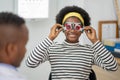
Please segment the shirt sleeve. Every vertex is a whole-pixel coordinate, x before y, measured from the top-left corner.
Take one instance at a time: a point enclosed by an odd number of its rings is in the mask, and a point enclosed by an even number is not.
[[[99,41],[98,40],[95,44],[94,43],[92,47],[94,51],[94,63],[99,66],[106,70],[111,71],[116,71],[118,67],[117,62],[114,57],[111,53],[111,52],[108,51],[103,44]]]
[[[49,55],[47,50],[49,46],[50,46],[54,43],[48,38],[48,37],[44,39],[46,40],[44,40],[33,49],[30,54],[27,58],[26,63],[27,66],[33,68],[38,66],[39,64],[44,62],[48,60],[49,59]]]

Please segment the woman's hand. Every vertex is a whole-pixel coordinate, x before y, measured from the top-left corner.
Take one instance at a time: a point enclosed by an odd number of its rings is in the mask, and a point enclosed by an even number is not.
[[[98,37],[97,39],[95,28],[94,30],[92,27],[89,26],[86,26],[84,29],[85,32],[88,38],[93,44],[97,41],[98,41]]]
[[[49,39],[53,41],[63,29],[62,26],[63,25],[57,24],[53,25],[53,27],[51,29],[50,33],[48,37],[49,37]]]

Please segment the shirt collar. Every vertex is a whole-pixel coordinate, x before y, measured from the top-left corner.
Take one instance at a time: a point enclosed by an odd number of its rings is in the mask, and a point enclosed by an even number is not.
[[[17,71],[17,68],[9,64],[1,63],[0,62],[0,66],[1,66],[12,69]]]
[[[79,46],[79,42],[75,43],[69,43],[65,41],[62,43],[69,46]]]

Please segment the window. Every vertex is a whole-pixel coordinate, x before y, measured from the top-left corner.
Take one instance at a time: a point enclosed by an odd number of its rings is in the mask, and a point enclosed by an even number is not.
[[[48,10],[49,6],[49,0],[14,0],[17,1],[17,14],[22,17],[28,19],[35,19],[44,18],[48,18],[49,8]]]

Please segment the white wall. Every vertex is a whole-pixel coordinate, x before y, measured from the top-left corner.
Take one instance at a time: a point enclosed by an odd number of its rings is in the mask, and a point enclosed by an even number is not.
[[[27,46],[27,51],[26,55],[24,59],[20,68],[19,69],[22,73],[28,77],[28,80],[48,80],[48,76],[50,71],[50,66],[49,62],[46,62],[40,65],[39,67],[35,68],[32,69],[25,66],[25,61],[26,57],[35,46],[36,44],[37,46],[38,42],[40,42],[47,36],[48,36],[50,29],[55,22],[55,17],[59,10],[66,5],[73,5],[71,4],[78,5],[83,5],[83,8],[87,10],[87,11],[91,17],[92,22],[91,22],[93,27],[98,31],[98,21],[101,20],[115,20],[116,18],[115,12],[113,4],[113,0],[83,0],[84,2],[84,4],[79,2],[79,0],[50,0],[50,17],[48,19],[44,19],[39,21],[27,21],[27,25],[29,30],[29,40]],[[9,11],[14,12],[14,1],[16,0],[1,0],[0,5],[0,11]],[[54,41],[61,42],[63,41],[65,37],[64,37],[63,33],[60,33],[60,37],[59,35],[58,38]],[[86,40],[86,37],[81,38],[82,42],[87,43],[88,43],[88,40]],[[68,1],[70,2],[67,2]]]
[[[8,11],[13,12],[14,10],[14,5],[13,4],[14,0],[1,0],[0,5],[0,12],[3,11]]]
[[[85,8],[90,15],[91,17],[91,21],[94,28],[98,31],[98,21],[103,20],[116,20],[116,15],[114,7],[113,0],[85,0]]]

